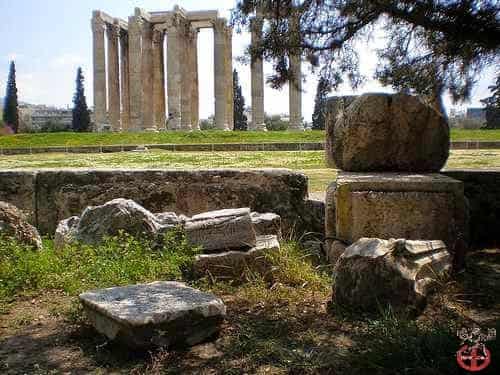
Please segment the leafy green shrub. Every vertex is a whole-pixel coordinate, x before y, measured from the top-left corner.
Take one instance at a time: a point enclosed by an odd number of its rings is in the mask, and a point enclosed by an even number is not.
[[[116,237],[107,239],[102,245],[94,247],[83,245],[68,246],[63,251],[55,251],[50,241],[45,241],[44,251],[36,252],[30,251],[13,241],[4,239],[0,240],[0,299],[10,297],[21,292],[34,292],[46,289],[58,289],[73,295],[85,290],[159,280],[178,280],[188,270],[198,250],[189,245],[182,230],[174,230],[165,235],[162,250],[155,250],[152,241],[137,239],[123,233]]]

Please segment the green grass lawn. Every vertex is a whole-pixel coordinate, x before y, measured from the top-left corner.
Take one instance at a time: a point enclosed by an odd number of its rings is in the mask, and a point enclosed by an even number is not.
[[[205,131],[203,132],[171,132],[149,133],[55,133],[23,134],[7,136],[0,136],[0,148],[24,148],[35,147],[66,146],[127,145],[154,144],[186,144],[209,143],[255,143],[278,142],[324,142],[324,131],[288,132],[237,132]],[[500,140],[500,130],[466,130],[452,129],[452,140]]]
[[[323,151],[243,152],[172,152],[161,150],[152,150],[144,153],[127,152],[115,153],[83,154],[61,153],[6,156],[0,156],[0,169],[30,169],[53,168],[132,168],[143,169],[147,168],[176,169],[224,168],[286,168],[302,172],[310,177],[310,192],[322,192],[335,177],[336,171],[326,167]],[[500,150],[453,150],[445,168],[500,168]]]

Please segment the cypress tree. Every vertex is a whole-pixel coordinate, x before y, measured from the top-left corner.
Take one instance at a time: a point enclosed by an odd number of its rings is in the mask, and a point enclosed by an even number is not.
[[[325,107],[327,96],[330,91],[327,80],[323,78],[321,78],[318,83],[315,101],[314,111],[312,117],[312,129],[317,130],[325,130]]]
[[[248,130],[248,120],[244,112],[245,108],[245,101],[242,93],[242,89],[239,81],[239,77],[236,68],[233,72],[233,84],[234,110],[233,108],[234,114],[234,130],[244,131]]]
[[[76,86],[76,90],[75,94],[73,98],[73,102],[74,106],[72,112],[72,127],[74,131],[79,132],[86,132],[90,131],[90,115],[86,101],[84,90],[84,77],[80,66],[77,71]]]
[[[15,65],[14,61],[11,61],[7,84],[5,100],[4,107],[3,120],[6,125],[9,126],[14,133],[17,133],[19,128],[18,98],[17,92],[16,79],[16,72]]]
[[[482,102],[485,106],[486,116],[486,129],[500,129],[500,74],[496,80],[495,84],[488,87],[493,95],[487,98],[482,100]]]

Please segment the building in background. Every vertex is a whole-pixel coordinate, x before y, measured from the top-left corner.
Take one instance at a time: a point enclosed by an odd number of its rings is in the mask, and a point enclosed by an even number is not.
[[[59,108],[42,105],[21,104],[19,107],[20,123],[19,133],[42,132],[49,132],[66,131],[71,130],[72,122],[72,110],[69,108]]]
[[[470,120],[477,120],[483,122],[487,121],[486,120],[486,113],[485,108],[467,108],[466,114],[466,118]]]

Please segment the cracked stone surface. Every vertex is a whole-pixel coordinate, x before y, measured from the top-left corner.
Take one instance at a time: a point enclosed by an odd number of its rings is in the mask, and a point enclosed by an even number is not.
[[[158,281],[153,283],[134,285],[97,290],[83,293],[79,296],[89,320],[98,331],[112,340],[117,340],[131,347],[142,347],[159,346],[163,347],[193,345],[204,341],[213,336],[217,333],[226,313],[226,308],[222,301],[215,296],[187,286],[183,283]]]

